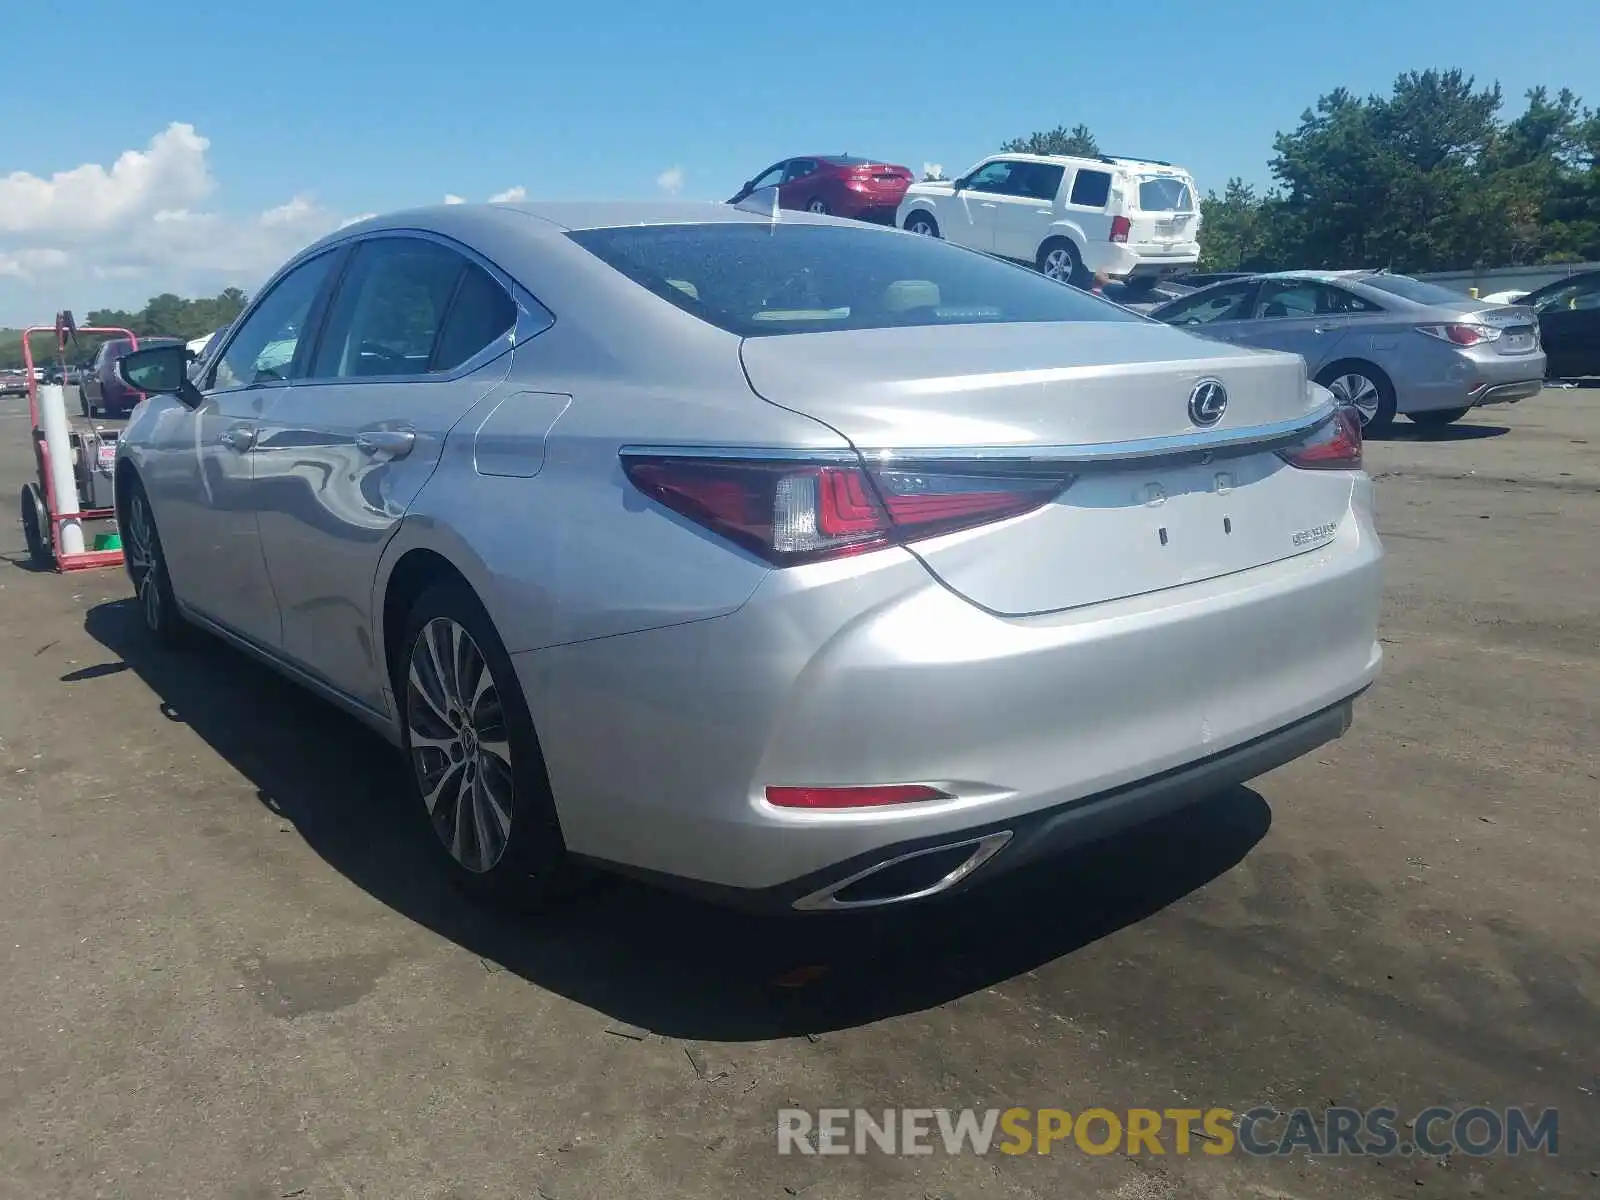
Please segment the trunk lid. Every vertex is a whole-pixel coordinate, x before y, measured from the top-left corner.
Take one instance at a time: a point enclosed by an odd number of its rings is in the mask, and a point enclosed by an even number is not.
[[[1472,314],[1479,321],[1502,332],[1492,345],[1499,354],[1515,356],[1537,353],[1541,348],[1537,315],[1533,308],[1520,305],[1504,305],[1486,309]]]
[[[747,339],[740,350],[750,384],[768,402],[820,419],[850,440],[870,462],[888,452],[932,474],[941,460],[965,457],[1036,472],[1056,466],[1073,480],[1052,503],[1020,517],[911,544],[911,548],[939,580],[977,605],[1008,616],[1051,612],[1221,576],[1308,551],[1331,540],[1350,503],[1352,480],[1349,472],[1304,472],[1290,466],[1273,451],[1327,408],[1328,397],[1308,383],[1300,357],[1220,345],[1153,322],[1081,324],[1002,324],[804,334]],[[1190,393],[1206,379],[1223,383],[1229,398],[1222,418],[1204,429],[1189,417]]]

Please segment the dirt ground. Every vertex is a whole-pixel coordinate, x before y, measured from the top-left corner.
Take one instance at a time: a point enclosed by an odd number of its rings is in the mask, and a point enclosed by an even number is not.
[[[1405,424],[1369,449],[1389,557],[1385,671],[1344,740],[1178,816],[946,905],[858,921],[737,917],[622,881],[601,887],[558,918],[485,913],[440,884],[398,796],[396,757],[354,723],[220,645],[168,658],[146,648],[121,573],[41,574],[27,569],[13,516],[0,533],[0,1193],[0,1197],[701,1199],[1018,1198],[1597,1196],[1600,1188],[1600,390],[1556,391],[1432,436]],[[777,1110],[793,1106],[1309,1107],[1388,1104],[1411,1113],[1433,1104],[1558,1107],[1560,1155],[1508,1159],[1111,1156],[801,1157],[776,1153]],[[12,498],[29,472],[24,405],[0,401],[0,480]]]

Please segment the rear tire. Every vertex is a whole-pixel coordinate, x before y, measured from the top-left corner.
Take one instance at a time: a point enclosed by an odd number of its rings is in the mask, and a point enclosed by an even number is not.
[[[1406,414],[1412,423],[1428,428],[1437,428],[1447,426],[1460,419],[1471,411],[1470,407],[1452,409],[1432,410]]]
[[[1082,288],[1088,279],[1077,247],[1067,238],[1051,238],[1040,247],[1036,261],[1037,269],[1048,278]]]
[[[141,483],[136,478],[127,485],[126,520],[119,523],[124,545],[125,567],[134,588],[146,632],[153,642],[167,648],[176,648],[188,642],[192,628],[181,614],[173,590],[160,538],[148,497]]]
[[[20,514],[26,545],[32,565],[40,569],[51,569],[55,563],[49,530],[50,526],[43,498],[37,484],[31,482],[22,487],[20,499]]]
[[[1355,408],[1361,418],[1363,436],[1374,436],[1388,430],[1396,416],[1397,404],[1394,388],[1386,374],[1371,363],[1359,360],[1342,360],[1327,367],[1318,376],[1316,382],[1332,391],[1339,402]]]
[[[905,231],[922,236],[927,236],[937,238],[941,236],[936,222],[933,217],[923,211],[918,211],[911,214],[906,220],[904,227]]]
[[[516,671],[486,610],[471,589],[459,580],[447,579],[429,586],[411,607],[391,668],[413,802],[453,882],[468,893],[498,902],[539,903],[568,895],[580,876],[568,856],[531,716]]]
[[[830,214],[831,210],[826,201],[819,197],[814,197],[806,204],[806,211],[815,214],[822,215],[826,215]]]

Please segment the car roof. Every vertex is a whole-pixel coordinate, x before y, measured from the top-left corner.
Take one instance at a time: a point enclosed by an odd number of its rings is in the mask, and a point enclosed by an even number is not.
[[[356,233],[384,229],[419,228],[493,235],[513,229],[522,236],[557,236],[575,230],[631,226],[704,223],[770,223],[772,216],[716,201],[574,201],[439,205],[403,210],[366,219],[335,232],[322,241],[332,243]],[[860,223],[784,209],[779,219],[786,223],[831,223],[860,227]]]

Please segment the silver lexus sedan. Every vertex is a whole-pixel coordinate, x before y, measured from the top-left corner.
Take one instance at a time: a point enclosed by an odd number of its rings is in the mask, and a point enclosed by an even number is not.
[[[121,437],[116,482],[128,566],[150,634],[165,642],[197,627],[252,653],[379,730],[406,754],[416,814],[430,822],[448,870],[479,889],[559,892],[585,863],[632,872],[746,904],[808,910],[888,904],[950,891],[1248,779],[1341,735],[1379,666],[1380,557],[1357,419],[1310,382],[1299,356],[1222,346],[949,242],[818,216],[675,204],[446,206],[370,220],[335,233],[288,262],[192,373],[181,345],[132,353],[121,370],[148,398]]]

